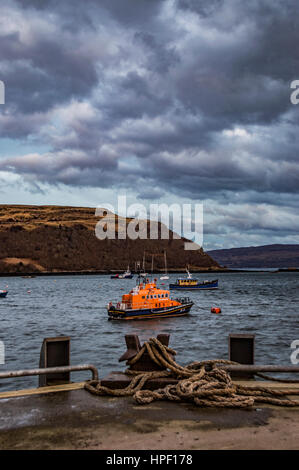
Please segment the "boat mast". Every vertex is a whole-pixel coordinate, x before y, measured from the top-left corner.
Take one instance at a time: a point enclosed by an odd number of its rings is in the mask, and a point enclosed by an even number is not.
[[[152,253],[152,257],[151,272],[151,282],[153,279],[153,274],[154,260],[154,256]]]

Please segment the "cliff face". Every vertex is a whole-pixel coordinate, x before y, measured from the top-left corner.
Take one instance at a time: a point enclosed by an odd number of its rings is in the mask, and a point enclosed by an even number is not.
[[[217,250],[209,251],[208,254],[218,261],[222,265],[232,268],[294,268],[299,267],[299,245],[290,245],[277,244],[273,245],[270,245],[254,247],[248,247]]]
[[[66,272],[75,271],[97,271],[124,270],[129,265],[133,270],[135,262],[142,261],[145,251],[147,260],[146,270],[150,269],[152,254],[156,254],[154,261],[154,268],[164,270],[164,259],[162,255],[166,249],[168,270],[184,269],[189,263],[191,269],[200,269],[219,268],[218,263],[200,249],[196,251],[184,251],[184,239],[154,240],[146,239],[126,240],[99,240],[95,235],[95,227],[100,218],[95,216],[95,208],[87,208],[51,206],[14,206],[0,205],[0,242],[1,246],[0,263],[0,273]]]

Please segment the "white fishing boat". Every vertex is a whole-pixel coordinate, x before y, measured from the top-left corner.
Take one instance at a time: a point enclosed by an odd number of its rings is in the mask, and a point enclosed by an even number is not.
[[[133,274],[131,272],[129,268],[129,265],[127,269],[123,274],[121,274],[117,277],[120,279],[129,279],[133,278]]]

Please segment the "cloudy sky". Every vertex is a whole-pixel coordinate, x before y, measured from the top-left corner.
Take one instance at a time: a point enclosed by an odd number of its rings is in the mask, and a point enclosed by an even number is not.
[[[128,203],[202,203],[204,207],[204,249],[278,243],[299,243],[299,157],[299,107],[290,102],[291,82],[299,78],[299,6],[296,0],[126,0],[1,0],[0,29],[0,78],[6,85],[5,104],[0,106],[0,191],[2,203],[60,204],[95,207],[109,202],[117,208],[117,195],[127,195]]]

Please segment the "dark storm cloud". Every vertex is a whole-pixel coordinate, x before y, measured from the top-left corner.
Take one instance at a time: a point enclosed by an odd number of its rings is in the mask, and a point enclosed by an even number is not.
[[[47,10],[52,13],[54,11],[61,15],[63,23],[73,24],[78,29],[86,23],[93,24],[95,20],[103,19],[103,15],[108,14],[122,24],[126,26],[136,26],[137,23],[140,26],[146,25],[153,18],[158,14],[161,7],[161,0],[140,0],[136,1],[132,0],[86,0],[83,2],[74,2],[74,0],[66,0],[62,1],[56,0],[17,0],[17,2],[23,9],[33,8],[39,10]]]
[[[214,13],[216,9],[221,7],[223,4],[224,0],[212,0],[208,2],[204,0],[177,0],[177,4],[179,9],[186,9],[195,12],[201,16],[205,17],[209,16],[213,13]]]
[[[154,35],[142,31],[138,31],[140,32],[136,32],[134,36],[135,40],[145,46],[145,51],[148,55],[148,59],[147,68],[160,74],[165,74],[170,71],[171,68],[176,65],[180,62],[180,57],[174,46],[165,45],[162,40],[158,41],[157,40]]]
[[[0,74],[7,86],[7,104],[0,114],[1,135],[18,139],[32,136],[50,148],[47,153],[6,158],[5,154],[0,162],[0,169],[45,183],[75,186],[135,188],[138,198],[149,199],[160,198],[164,192],[196,199],[209,199],[215,203],[270,204],[281,207],[287,204],[294,208],[299,198],[298,126],[299,108],[290,104],[290,82],[299,78],[299,57],[297,44],[299,40],[299,7],[295,0],[272,0],[245,2],[240,0],[112,1],[21,1],[9,2],[4,0],[3,19],[0,41]],[[226,218],[234,227],[234,221],[226,214]],[[253,230],[259,227],[253,223]]]
[[[38,33],[30,45],[22,43],[19,33],[8,34],[0,36],[1,51],[0,56],[0,61],[7,64],[2,75],[7,84],[6,101],[9,106],[13,106],[23,112],[29,113],[39,111],[45,111],[57,103],[66,102],[75,96],[84,97],[88,95],[97,82],[97,77],[95,66],[90,57],[82,51],[68,47],[62,48],[58,38],[44,38]]]
[[[98,107],[105,112],[106,118],[109,119],[108,125],[113,125],[125,119],[141,119],[144,115],[153,117],[161,114],[161,109],[165,110],[172,105],[172,101],[166,90],[157,90],[151,85],[149,77],[144,77],[134,71],[130,71],[123,77],[117,77],[112,81],[113,86],[108,90],[103,99],[98,103]]]

